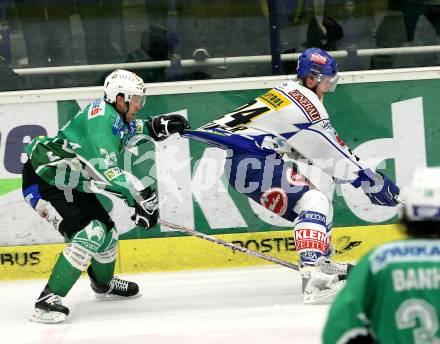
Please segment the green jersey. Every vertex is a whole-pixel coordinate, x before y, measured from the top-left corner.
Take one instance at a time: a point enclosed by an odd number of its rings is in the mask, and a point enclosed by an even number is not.
[[[347,343],[359,336],[370,334],[380,343],[410,343],[425,344],[440,343],[440,240],[407,239],[382,245],[377,248],[361,259],[359,263],[350,274],[346,285],[332,304],[323,336],[323,344]]]
[[[119,166],[118,155],[125,147],[130,139],[136,135],[141,134],[149,135],[149,131],[143,120],[136,120],[125,124],[116,110],[102,99],[96,99],[64,126],[55,137],[38,137],[34,139],[24,148],[35,171],[45,182],[58,188],[75,189],[81,192],[93,192],[99,189],[105,189],[118,194],[125,198],[130,206],[135,205],[131,187],[126,174]]]

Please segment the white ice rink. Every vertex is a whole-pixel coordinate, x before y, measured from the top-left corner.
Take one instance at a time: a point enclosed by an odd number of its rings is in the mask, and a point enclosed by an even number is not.
[[[0,282],[0,344],[34,343],[45,344],[92,344],[105,343],[130,344],[183,343],[200,344],[219,343],[236,344],[320,343],[320,337],[329,306],[319,305],[301,305],[300,277],[297,272],[278,266],[266,266],[238,269],[209,270],[166,273],[151,273],[121,276],[139,283],[143,296],[134,299],[117,301],[96,300],[86,278],[81,278],[64,300],[64,304],[70,308],[71,314],[64,323],[51,325],[32,323],[28,319],[36,299],[47,280]]]

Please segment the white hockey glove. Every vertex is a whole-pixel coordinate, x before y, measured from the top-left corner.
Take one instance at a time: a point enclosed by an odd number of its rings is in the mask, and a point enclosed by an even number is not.
[[[63,221],[61,217],[54,207],[48,202],[42,199],[39,199],[35,207],[35,211],[44,219],[48,222],[57,230],[58,230],[60,222]]]
[[[147,120],[147,125],[151,135],[155,141],[160,141],[166,138],[172,134],[181,132],[185,129],[188,129],[189,127],[188,121],[181,115],[174,114],[172,115],[165,115],[161,116],[153,117]]]
[[[158,210],[157,197],[155,190],[148,187],[139,193],[143,200],[135,204],[135,214],[131,218],[137,226],[147,229],[154,227],[157,223],[159,214]]]

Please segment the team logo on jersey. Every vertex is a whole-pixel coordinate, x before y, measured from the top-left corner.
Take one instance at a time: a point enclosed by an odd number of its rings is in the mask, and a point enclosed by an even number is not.
[[[314,105],[306,96],[302,94],[299,90],[296,89],[291,91],[290,90],[289,94],[296,102],[308,115],[312,122],[315,122],[321,119],[319,112]]]
[[[289,183],[294,186],[310,186],[310,184],[309,180],[300,174],[295,170],[292,168],[288,168],[286,172],[286,178]]]
[[[132,135],[136,132],[137,128],[137,123],[135,122],[138,122],[134,120],[128,123],[128,134]]]
[[[119,167],[114,167],[105,171],[104,174],[107,179],[111,181],[116,178],[122,174],[122,172]]]
[[[333,128],[330,122],[331,121],[325,120],[323,120],[320,124],[321,128],[325,130],[332,130]]]
[[[321,55],[317,53],[313,53],[312,55],[311,53],[310,60],[313,62],[318,64],[325,65],[327,63],[327,59],[326,57]]]
[[[116,136],[118,136],[121,130],[124,126],[124,124],[120,116],[118,114],[117,116],[114,123],[112,127],[112,133]]]
[[[258,98],[261,100],[270,107],[274,110],[278,110],[285,107],[286,106],[290,103],[292,103],[285,96],[273,89]]]
[[[100,151],[101,156],[103,156],[103,160],[102,161],[105,167],[107,168],[115,166],[117,166],[117,157],[115,152],[110,152],[110,153],[105,149],[101,147],[99,151]]]
[[[139,134],[143,133],[143,131],[144,125],[142,120],[137,120],[135,121],[136,127],[136,133]]]
[[[260,204],[269,210],[280,216],[284,215],[286,211],[288,202],[286,193],[283,189],[279,188],[272,188],[262,194],[260,198]]]
[[[94,118],[98,116],[103,116],[105,111],[105,103],[103,99],[96,99],[96,100],[92,102],[88,111],[88,119],[90,119]]]

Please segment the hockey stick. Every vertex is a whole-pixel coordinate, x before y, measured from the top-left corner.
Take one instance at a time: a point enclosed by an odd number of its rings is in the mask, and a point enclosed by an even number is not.
[[[406,205],[406,201],[399,196],[401,195],[397,195],[394,197],[397,202],[405,206]]]
[[[177,225],[161,219],[159,221],[160,224],[184,233],[224,246],[230,248],[234,251],[239,251],[255,257],[260,258],[285,267],[298,271],[299,269],[297,265],[274,257],[261,253],[257,251],[250,250],[244,247],[238,246],[221,239],[214,237],[208,235],[183,226]]]

